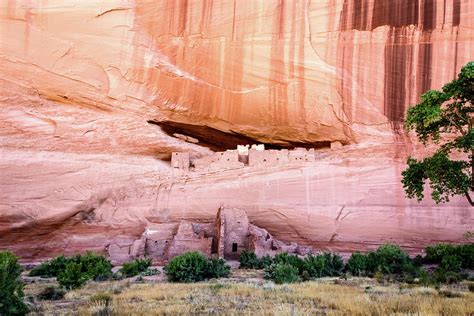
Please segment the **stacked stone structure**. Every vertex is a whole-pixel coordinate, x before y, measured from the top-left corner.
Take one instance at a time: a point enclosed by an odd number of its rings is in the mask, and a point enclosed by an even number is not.
[[[217,152],[204,157],[192,159],[185,153],[173,153],[171,164],[173,168],[185,171],[212,172],[230,170],[243,168],[247,166],[252,167],[269,167],[301,162],[315,162],[315,149],[297,148],[293,150],[284,149],[280,150],[265,150],[263,145],[253,145],[252,147],[246,146],[238,146],[237,150],[228,150],[224,152]]]
[[[215,220],[207,223],[198,223],[184,220],[176,224],[154,224],[152,228],[146,229],[140,239],[125,241],[123,243],[110,245],[108,249],[109,256],[114,263],[122,263],[129,260],[145,256],[151,258],[156,262],[163,262],[190,251],[198,251],[209,257],[218,257],[230,260],[238,260],[243,250],[254,251],[258,256],[271,255],[283,252],[305,255],[312,252],[312,248],[299,245],[295,243],[286,243],[276,239],[266,230],[250,223],[245,210],[233,207],[221,207],[218,211]],[[170,230],[175,232],[169,235]]]

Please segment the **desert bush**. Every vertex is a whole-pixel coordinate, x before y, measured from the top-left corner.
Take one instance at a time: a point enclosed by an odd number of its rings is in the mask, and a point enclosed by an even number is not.
[[[217,278],[225,277],[229,276],[230,272],[230,266],[226,264],[225,260],[221,259],[213,258],[212,259],[208,259],[207,263],[206,272],[206,279]]]
[[[425,248],[426,255],[423,260],[425,263],[438,264],[438,266],[432,276],[432,283],[455,283],[460,281],[469,277],[469,273],[465,269],[473,269],[474,255],[474,244],[453,245],[440,243]]]
[[[208,260],[205,256],[198,252],[189,252],[171,259],[164,269],[169,281],[174,282],[196,282],[211,278],[217,278],[227,276],[230,272],[230,267],[221,259],[212,259]]]
[[[60,273],[57,279],[61,287],[62,287],[68,290],[75,289],[80,287],[84,284],[90,279],[88,274],[83,273],[83,268],[81,263],[70,262],[66,266],[64,270]]]
[[[49,261],[44,262],[30,271],[29,276],[36,276],[43,277],[47,278],[56,277],[64,270],[67,264],[72,261],[72,258],[67,258],[63,255],[54,258]]]
[[[441,264],[444,257],[451,256],[458,256],[461,261],[462,268],[470,269],[474,269],[474,244],[471,243],[469,244],[456,245],[440,243],[425,248],[426,255],[424,258],[425,263],[437,264]]]
[[[278,264],[288,264],[298,269],[298,272],[301,273],[303,272],[303,260],[296,255],[291,255],[285,252],[284,253],[280,253],[276,255],[273,259],[273,263]]]
[[[461,260],[462,268],[474,270],[474,244],[472,243],[470,244],[465,244],[457,246],[454,255],[457,255]]]
[[[17,259],[11,252],[5,251],[1,251],[0,254],[0,315],[24,315],[29,311],[23,300],[24,296],[23,288],[23,284],[20,277],[22,269],[20,265],[18,264]]]
[[[79,264],[81,268],[81,272],[86,275],[86,279],[93,279],[98,281],[107,279],[112,276],[112,263],[103,256],[90,252],[86,252],[85,254],[72,257],[66,257],[63,255],[56,257],[49,261],[43,263],[39,266],[30,271],[30,276],[51,277],[59,277],[59,275],[65,271],[67,265],[74,263]]]
[[[166,265],[164,269],[169,281],[174,282],[192,282],[201,281],[205,279],[207,264],[207,258],[199,252],[189,252],[182,255],[178,256],[174,258]]]
[[[92,303],[98,303],[109,304],[112,300],[112,296],[109,294],[105,292],[100,292],[91,296],[89,299]]]
[[[123,277],[131,277],[145,272],[150,267],[152,263],[152,259],[139,259],[124,263],[122,267],[119,271]]]
[[[425,254],[424,261],[426,263],[437,264],[441,263],[442,260],[444,256],[451,255],[455,253],[455,246],[450,244],[439,243],[425,248],[426,256]]]
[[[278,263],[274,263],[269,266],[265,269],[264,276],[267,279],[273,280],[276,284],[290,283],[294,283],[300,280],[299,276],[299,272],[298,268],[288,263],[280,262]]]
[[[259,258],[259,267],[260,269],[264,269],[272,264],[274,260],[272,259],[274,258],[268,255],[262,256],[264,257]]]
[[[37,298],[40,300],[59,300],[63,299],[66,293],[63,289],[53,286],[48,286],[38,294]]]
[[[267,267],[272,264],[274,260],[271,256],[268,255],[258,258],[255,253],[251,251],[245,251],[245,250],[241,252],[239,260],[240,264],[239,268],[256,269],[263,269]]]
[[[438,284],[442,283],[451,284],[457,283],[462,280],[462,278],[460,274],[456,272],[451,271],[447,271],[441,268],[437,268],[432,277],[433,283]]]
[[[421,267],[423,265],[424,261],[424,260],[423,256],[419,255],[416,255],[413,259],[413,264],[417,267]]]
[[[402,250],[398,245],[388,244],[384,244],[377,249],[374,253],[370,253],[368,259],[369,270],[372,272],[379,271],[385,274],[400,274],[402,273],[413,264],[410,259],[407,253]]]
[[[340,276],[344,268],[344,264],[342,258],[338,255],[329,253],[317,254],[319,255],[314,256],[310,254],[303,261],[302,272],[307,271],[307,276],[305,274],[305,278],[308,276],[311,278],[316,278],[332,276]]]
[[[459,256],[455,255],[448,255],[444,257],[443,258],[439,266],[439,268],[444,270],[446,271],[457,272],[455,273],[461,272],[462,266],[462,260]]]
[[[92,252],[87,252],[82,255],[78,255],[72,258],[73,262],[80,263],[82,267],[82,272],[87,275],[88,279],[92,279],[98,281],[109,279],[112,275],[112,266],[111,262],[101,255],[96,254]]]
[[[153,268],[149,268],[147,269],[141,273],[139,274],[142,276],[150,276],[157,275],[161,274],[160,270]]]
[[[369,264],[368,263],[368,256],[364,254],[357,252],[353,253],[347,262],[345,269],[354,276],[366,276],[370,272],[368,268]]]
[[[255,269],[259,269],[260,267],[260,261],[256,254],[254,252],[245,250],[240,253],[239,262],[240,263],[239,268]]]

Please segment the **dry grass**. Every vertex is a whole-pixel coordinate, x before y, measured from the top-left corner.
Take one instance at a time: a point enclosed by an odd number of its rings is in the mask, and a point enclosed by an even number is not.
[[[259,274],[251,271],[236,271],[234,278],[217,281],[192,284],[148,283],[131,283],[127,281],[117,281],[98,283],[93,282],[81,289],[69,292],[63,301],[53,302],[41,302],[39,309],[40,314],[101,315],[177,315],[182,314],[271,315],[312,315],[316,314],[333,315],[474,315],[474,294],[463,289],[446,289],[440,292],[432,288],[416,287],[401,287],[396,284],[382,286],[369,279],[351,279],[347,281],[330,279],[289,285],[277,285],[262,280]],[[31,295],[41,285],[32,284],[27,286],[27,293]]]

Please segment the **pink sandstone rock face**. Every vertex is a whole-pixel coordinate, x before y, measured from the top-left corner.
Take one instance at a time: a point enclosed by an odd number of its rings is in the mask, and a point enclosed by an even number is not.
[[[439,88],[454,77],[464,63],[474,58],[474,2],[467,0],[324,0],[288,1],[278,0],[238,1],[112,0],[28,1],[0,0],[0,248],[11,249],[29,261],[63,252],[70,253],[87,250],[111,252],[123,258],[145,252],[137,242],[147,230],[155,240],[145,243],[144,248],[160,254],[165,239],[174,234],[181,221],[211,221],[222,204],[244,209],[251,223],[264,229],[282,241],[344,252],[370,249],[385,241],[397,242],[414,253],[433,241],[462,242],[464,233],[474,228],[472,212],[463,198],[445,205],[405,200],[399,177],[408,154],[423,155],[424,151],[400,128],[404,112],[426,89]],[[287,165],[261,165],[198,173],[176,171],[167,161],[173,152],[188,152],[190,159],[206,159],[212,152],[209,148],[222,150],[258,141],[282,147],[333,148],[315,152],[315,160]]]

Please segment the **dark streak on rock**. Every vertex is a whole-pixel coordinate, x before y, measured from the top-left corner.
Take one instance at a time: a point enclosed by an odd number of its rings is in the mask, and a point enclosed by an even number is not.
[[[405,85],[406,79],[408,75],[407,66],[411,64],[413,53],[413,46],[404,43],[403,29],[393,28],[389,37],[392,42],[387,45],[385,49],[385,93],[384,113],[394,124],[396,126],[403,121],[405,110],[406,89]]]
[[[458,26],[460,25],[461,11],[461,0],[454,0],[453,5],[453,26]]]
[[[423,8],[423,21],[422,25],[424,31],[431,31],[435,29],[436,27],[436,12],[437,14],[436,0],[425,0]]]

